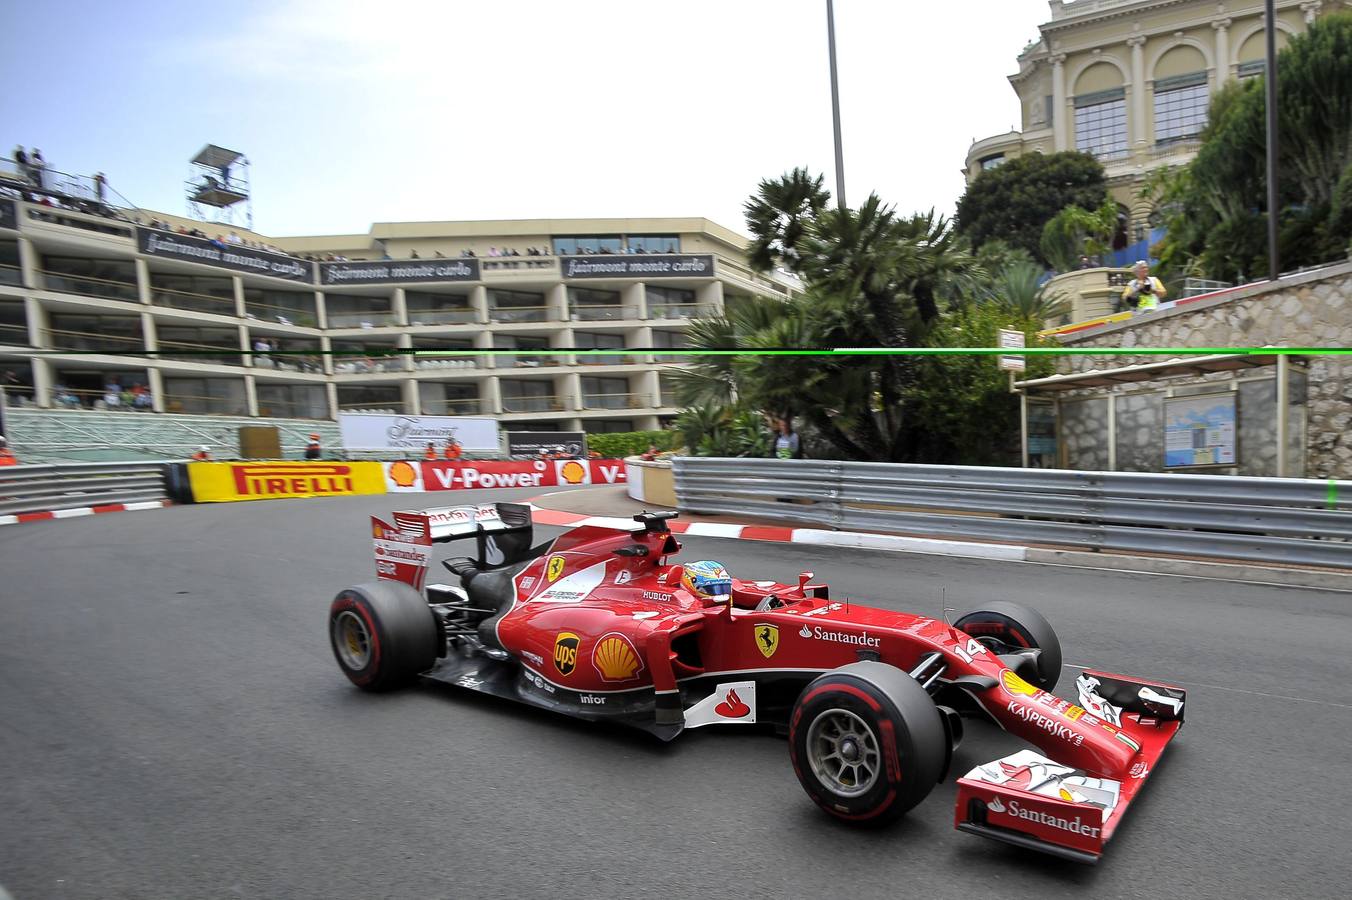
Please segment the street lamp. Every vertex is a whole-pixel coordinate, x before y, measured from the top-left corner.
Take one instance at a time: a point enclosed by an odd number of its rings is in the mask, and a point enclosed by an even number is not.
[[[836,177],[838,204],[842,210],[846,208],[843,165],[839,101],[834,26],[833,0],[826,0],[831,93],[832,97]]]
[[[1279,147],[1277,107],[1277,77],[1275,0],[1265,0],[1266,60],[1265,88],[1266,92],[1266,168],[1268,224],[1269,280],[1277,280],[1279,275],[1278,221],[1279,217],[1278,182],[1278,161]]]

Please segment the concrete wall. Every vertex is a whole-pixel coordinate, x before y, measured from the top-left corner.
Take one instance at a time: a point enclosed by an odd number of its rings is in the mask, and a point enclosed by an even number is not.
[[[1277,283],[1251,286],[1062,338],[1067,347],[1352,347],[1352,264],[1347,263],[1285,278]],[[1171,385],[1178,395],[1206,390],[1227,390],[1238,376],[1240,474],[1267,475],[1274,471],[1276,453],[1274,368],[1139,383],[1118,388],[1117,411],[1117,469],[1160,471],[1163,435],[1161,412],[1150,408],[1161,403]],[[1352,356],[1296,357],[1291,370],[1290,474],[1352,479]],[[1066,464],[1073,468],[1096,469],[1106,450],[1095,445],[1106,441],[1106,388],[1071,392],[1062,399],[1062,443]],[[1085,356],[1068,357],[1059,365],[1063,374],[1163,361],[1159,356]]]

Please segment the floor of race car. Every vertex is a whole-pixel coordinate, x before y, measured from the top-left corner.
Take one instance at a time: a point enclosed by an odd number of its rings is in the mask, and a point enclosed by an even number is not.
[[[895,828],[866,832],[832,823],[811,804],[795,780],[784,741],[768,733],[700,728],[669,744],[619,726],[580,722],[438,685],[374,697],[351,688],[333,662],[323,624],[334,591],[372,576],[366,515],[393,509],[400,497],[186,507],[13,526],[0,534],[0,884],[15,897],[557,897],[565,895],[695,897],[1137,897],[1162,891],[1180,897],[1339,896],[1347,890],[1352,798],[1352,596],[1333,592],[998,562],[694,538],[684,558],[718,558],[735,574],[788,579],[811,567],[840,595],[933,614],[992,596],[1037,605],[1061,633],[1067,662],[1176,682],[1189,689],[1188,721],[1096,868],[1081,867],[954,831],[952,783],[944,784]],[[958,773],[1024,746],[987,726],[973,726],[953,766]],[[1075,668],[1065,669],[1060,694],[1072,690]]]

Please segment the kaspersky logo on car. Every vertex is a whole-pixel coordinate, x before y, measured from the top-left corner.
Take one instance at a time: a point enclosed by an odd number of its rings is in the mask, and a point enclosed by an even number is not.
[[[351,474],[351,466],[340,464],[295,464],[271,463],[232,465],[231,469],[237,493],[242,496],[283,496],[301,494],[346,494],[354,492],[355,487]]]

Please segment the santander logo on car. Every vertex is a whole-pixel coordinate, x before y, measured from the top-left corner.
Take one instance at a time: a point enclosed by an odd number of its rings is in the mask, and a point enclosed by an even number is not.
[[[805,623],[798,633],[801,638],[849,645],[874,648],[879,647],[882,639],[865,633],[857,634],[826,629],[819,626],[810,627]]]

